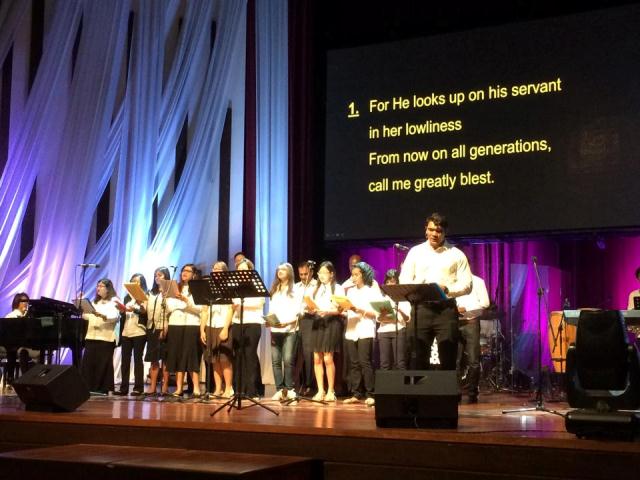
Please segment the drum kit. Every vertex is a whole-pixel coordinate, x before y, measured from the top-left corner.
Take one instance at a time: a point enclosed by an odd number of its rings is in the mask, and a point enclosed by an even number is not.
[[[480,385],[482,390],[487,391],[500,391],[505,387],[506,381],[504,373],[504,349],[505,339],[502,333],[500,318],[497,311],[488,309],[483,314],[480,318],[480,360],[481,370]]]

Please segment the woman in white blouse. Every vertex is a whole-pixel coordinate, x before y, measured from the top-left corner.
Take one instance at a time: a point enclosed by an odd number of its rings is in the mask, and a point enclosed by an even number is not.
[[[244,298],[243,309],[243,326],[241,332],[240,320],[241,298],[233,298],[233,308],[232,333],[234,349],[234,356],[236,363],[234,367],[234,382],[241,393],[253,398],[258,397],[258,383],[261,371],[257,349],[261,335],[262,326],[264,323],[263,314],[265,299],[261,297]],[[255,270],[254,264],[250,260],[245,258],[238,265],[237,270]],[[240,376],[242,376],[242,385],[238,385]],[[241,362],[242,372],[238,367]]]
[[[397,369],[406,370],[406,324],[410,318],[410,306],[408,302],[401,302],[397,304],[390,298],[384,294],[383,298],[389,301],[394,310],[381,312],[377,319],[379,325],[377,330],[379,351],[380,355],[380,370],[386,370]],[[385,285],[397,285],[399,273],[396,269],[391,269],[386,272],[384,282]]]
[[[352,280],[355,287],[348,290],[347,297],[353,306],[348,312],[347,325],[345,337],[350,359],[351,393],[351,398],[346,399],[344,403],[355,403],[365,398],[365,403],[372,407],[375,403],[373,396],[374,390],[374,374],[372,364],[373,340],[374,342],[377,315],[371,306],[370,302],[380,300],[382,297],[378,287],[373,287],[373,270],[366,262],[357,262],[352,270]],[[364,386],[364,392],[360,389]]]
[[[276,391],[271,400],[295,399],[297,394],[294,389],[293,372],[297,341],[298,326],[297,315],[300,306],[294,295],[294,274],[292,265],[288,263],[282,263],[277,268],[275,276],[270,289],[271,299],[269,305],[269,314],[275,315],[279,322],[279,326],[271,326],[271,355]]]
[[[168,321],[170,312],[165,298],[159,285],[162,280],[170,280],[170,273],[168,268],[164,267],[158,267],[154,273],[154,282],[151,290],[149,293],[145,307],[147,314],[147,347],[145,357],[145,361],[150,363],[149,375],[150,379],[149,389],[145,396],[152,397],[156,396],[157,383],[161,365],[162,363],[162,374],[161,395],[168,394],[169,373],[166,367],[167,352],[166,339],[168,328]]]
[[[230,398],[234,393],[232,382],[233,372],[232,368],[233,348],[231,330],[231,323],[233,312],[231,305],[213,305],[208,308],[204,308],[201,317],[200,335],[202,343],[207,346],[206,360],[212,365],[215,388],[213,395],[219,397]],[[219,261],[212,266],[212,272],[220,272],[229,271],[226,262]],[[211,313],[211,319],[208,318]]]
[[[335,402],[335,373],[334,352],[338,352],[342,343],[342,337],[344,317],[336,303],[332,299],[333,295],[344,296],[344,289],[336,283],[336,275],[335,268],[331,262],[325,261],[320,264],[318,271],[318,283],[311,297],[318,309],[308,308],[309,313],[314,315],[312,335],[313,339],[314,370],[318,391],[312,400]],[[327,382],[327,389],[325,394],[324,386],[325,371]]]
[[[128,395],[129,389],[131,357],[133,352],[134,364],[134,387],[132,393],[135,397],[144,394],[144,366],[143,357],[146,341],[146,336],[147,314],[144,304],[138,304],[136,300],[128,294],[124,297],[125,309],[122,315],[121,333],[120,337],[121,349],[121,381],[119,391],[115,392],[116,395]],[[139,284],[146,295],[147,291],[147,285],[145,277],[141,273],[137,273],[131,276],[130,282]]]
[[[201,397],[199,375],[202,352],[202,345],[200,339],[200,315],[202,311],[202,306],[194,304],[192,295],[189,290],[189,281],[197,278],[196,265],[189,263],[184,265],[181,271],[181,280],[178,286],[179,292],[178,296],[167,300],[171,312],[167,339],[168,343],[167,366],[168,370],[176,375],[176,389],[173,396],[181,397],[183,393],[184,372],[188,372],[193,382],[193,397]]]
[[[105,394],[114,390],[113,356],[116,338],[115,330],[120,314],[117,304],[119,301],[111,280],[104,278],[98,281],[96,289],[96,296],[92,302],[95,312],[83,314],[83,318],[88,321],[88,327],[85,339],[85,346],[81,368],[81,373],[91,392]]]

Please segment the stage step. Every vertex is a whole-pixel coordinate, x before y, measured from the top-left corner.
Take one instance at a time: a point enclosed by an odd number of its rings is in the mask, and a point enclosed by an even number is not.
[[[93,480],[137,480],[141,478],[159,480],[225,479],[296,480],[310,479],[319,480],[323,478],[323,461],[300,457],[177,449],[93,444],[76,444],[0,453],[0,470],[2,478],[63,478],[72,479],[89,478]]]

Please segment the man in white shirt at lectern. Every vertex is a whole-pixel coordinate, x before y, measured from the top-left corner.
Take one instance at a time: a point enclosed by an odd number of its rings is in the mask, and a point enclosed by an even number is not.
[[[416,324],[410,323],[409,342],[415,358],[412,368],[423,369],[428,368],[430,348],[434,338],[437,340],[440,363],[443,370],[456,370],[456,364],[458,333],[458,314],[455,298],[470,293],[472,284],[472,277],[467,258],[463,252],[445,241],[448,224],[446,218],[438,213],[433,213],[426,219],[425,226],[426,241],[410,249],[404,262],[400,276],[400,284],[437,283],[448,298],[438,301],[425,301],[417,304]]]

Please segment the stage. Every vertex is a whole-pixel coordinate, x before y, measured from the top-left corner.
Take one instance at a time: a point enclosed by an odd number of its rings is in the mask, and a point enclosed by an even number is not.
[[[268,400],[264,403],[279,412],[278,416],[256,406],[229,412],[225,409],[211,419],[210,414],[220,402],[203,403],[136,400],[107,397],[91,398],[73,413],[49,413],[27,412],[17,395],[0,396],[0,449],[4,451],[78,443],[158,447],[306,457],[324,460],[324,478],[430,478],[447,479],[484,478],[571,478],[608,479],[626,476],[636,471],[640,460],[640,443],[584,440],[566,432],[562,416],[541,412],[501,414],[503,409],[532,406],[530,395],[482,394],[477,405],[460,405],[458,428],[445,430],[427,429],[383,429],[375,427],[375,410],[362,404],[350,405],[337,404],[324,406],[306,402],[290,406]],[[566,403],[546,403],[548,408],[564,412],[568,409]]]

